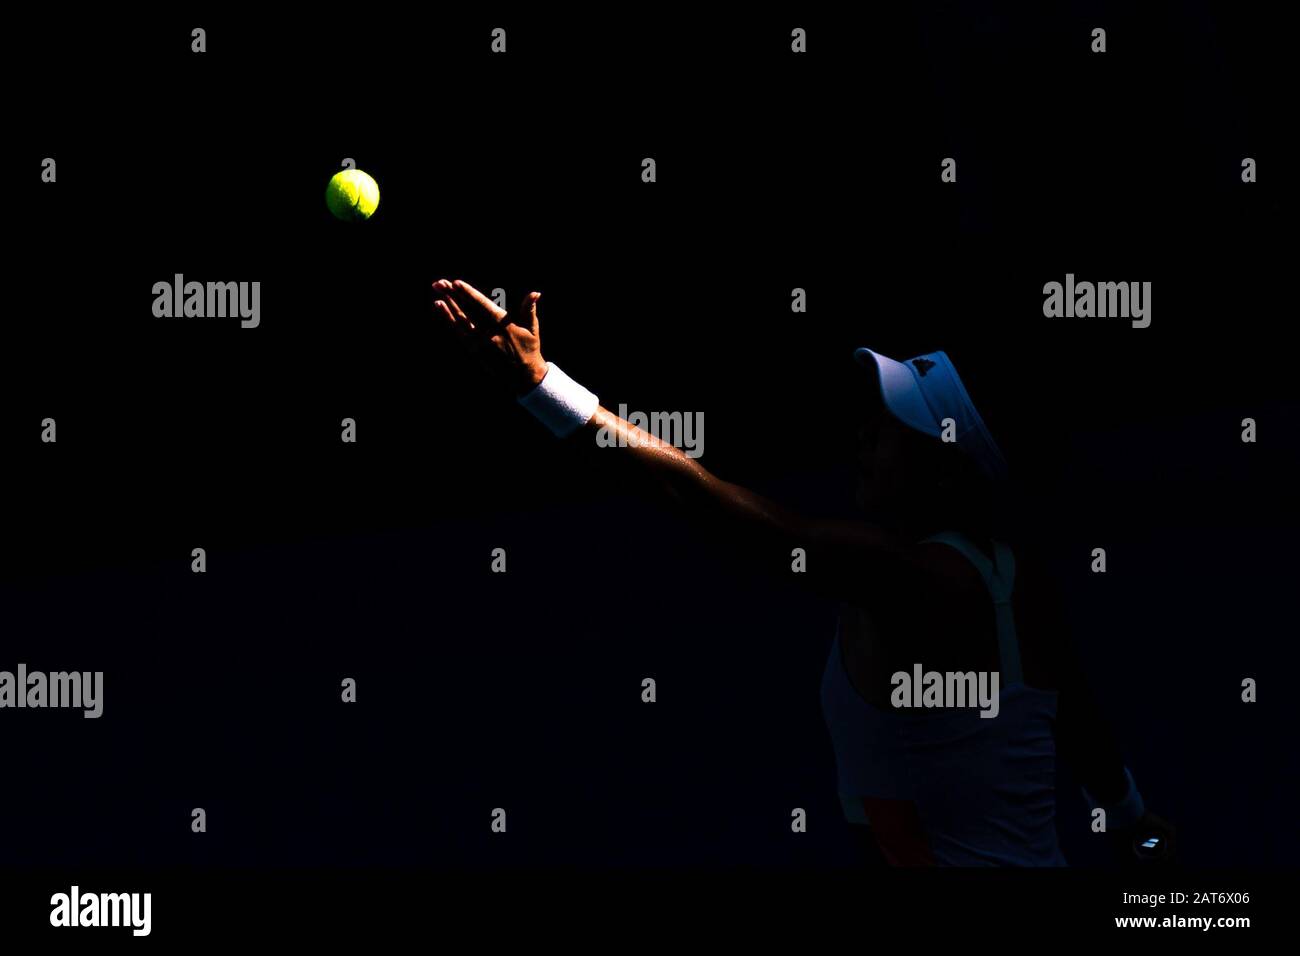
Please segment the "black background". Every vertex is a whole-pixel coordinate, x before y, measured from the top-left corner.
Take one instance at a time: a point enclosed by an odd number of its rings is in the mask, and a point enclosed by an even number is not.
[[[1254,11],[1192,3],[993,12],[937,3],[860,19],[799,8],[731,15],[686,12],[430,15],[316,11],[287,23],[208,16],[45,21],[24,30],[14,110],[7,314],[0,349],[6,510],[0,668],[104,670],[106,712],[5,711],[0,865],[266,865],[847,865],[856,859],[835,801],[833,763],[816,696],[834,610],[794,588],[777,553],[771,578],[756,578],[675,518],[579,461],[475,373],[431,320],[429,282],[446,275],[518,296],[540,289],[544,353],[612,406],[705,412],[705,466],[791,503],[834,514],[850,501],[855,345],[902,357],[944,347],[954,359],[1023,482],[1027,518],[1049,543],[1073,602],[1075,636],[1149,805],[1180,825],[1185,860],[1199,865],[1279,865],[1294,859],[1291,599],[1295,428],[1283,259],[1277,32]],[[1042,285],[1069,272],[1083,280],[1152,281],[1153,325],[1043,318]],[[189,280],[262,282],[262,323],[153,318],[151,286],[180,272]],[[382,200],[371,222],[340,224],[324,208],[324,184],[346,156],[377,178]],[[1073,862],[1102,861],[1065,767],[1059,826]],[[1091,548],[1108,548],[1109,574],[1087,573]],[[507,27],[509,54],[489,54],[489,29]],[[794,25],[809,29],[809,54],[788,52]],[[1259,160],[1260,183],[1240,183],[1241,157]],[[1260,679],[1260,703],[1239,703],[1245,676]],[[508,809],[509,834],[489,833],[491,808]],[[489,573],[492,548],[508,549],[509,573]],[[1092,27],[1108,29],[1108,53],[1089,53]],[[809,810],[809,833],[789,832],[794,806]],[[944,156],[958,159],[958,184],[939,183]],[[190,574],[191,548],[207,548],[208,573]],[[190,808],[207,809],[209,832],[190,833]],[[808,314],[789,312],[793,287],[808,289]],[[58,444],[39,442],[43,417],[58,419]],[[639,702],[644,676],[658,679],[659,703]],[[1244,416],[1259,421],[1258,444],[1238,440]],[[339,702],[340,680],[358,680],[358,704]],[[38,181],[43,157],[58,159],[58,183]],[[194,25],[207,28],[208,53],[189,52]],[[358,443],[339,442],[342,417],[357,419]],[[644,156],[658,161],[658,183],[640,182]]]

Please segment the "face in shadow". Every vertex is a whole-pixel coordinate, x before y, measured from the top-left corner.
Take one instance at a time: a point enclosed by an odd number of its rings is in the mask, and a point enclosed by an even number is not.
[[[856,505],[870,521],[895,530],[927,534],[939,530],[964,530],[984,534],[992,515],[992,485],[975,463],[953,443],[947,443],[902,424],[878,400],[869,404],[857,430],[857,470]]]

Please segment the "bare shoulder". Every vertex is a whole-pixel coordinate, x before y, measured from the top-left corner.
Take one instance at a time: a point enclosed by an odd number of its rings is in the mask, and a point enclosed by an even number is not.
[[[911,561],[920,573],[929,579],[934,587],[942,591],[965,597],[986,595],[987,590],[980,572],[965,555],[956,549],[940,542],[926,541],[913,544]]]
[[[860,584],[849,597],[849,603],[879,611],[894,607],[905,608],[912,612],[923,606],[929,611],[931,621],[943,620],[950,627],[952,615],[967,616],[968,611],[987,602],[987,590],[978,569],[960,552],[948,545],[936,542],[903,542],[892,550],[883,561],[864,568],[857,579]]]

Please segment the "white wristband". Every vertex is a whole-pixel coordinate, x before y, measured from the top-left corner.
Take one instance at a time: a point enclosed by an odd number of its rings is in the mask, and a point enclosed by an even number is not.
[[[587,423],[595,414],[599,406],[598,397],[572,379],[553,363],[548,362],[546,374],[540,383],[527,393],[518,398],[518,402],[551,430],[557,437],[566,437]]]

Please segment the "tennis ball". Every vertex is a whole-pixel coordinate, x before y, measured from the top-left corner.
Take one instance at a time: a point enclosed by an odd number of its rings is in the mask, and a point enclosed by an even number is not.
[[[344,221],[359,221],[368,219],[376,210],[379,200],[379,191],[376,181],[363,171],[356,169],[343,169],[336,173],[329,181],[326,192],[326,204],[334,216]]]

